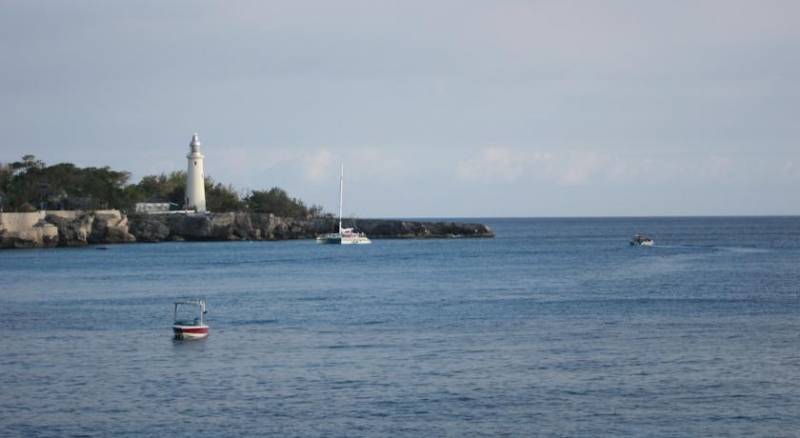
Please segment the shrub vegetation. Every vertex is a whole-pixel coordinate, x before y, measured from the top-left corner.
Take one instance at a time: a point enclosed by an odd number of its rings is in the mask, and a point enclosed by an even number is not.
[[[117,209],[130,213],[137,202],[170,202],[182,208],[186,184],[186,172],[182,171],[145,176],[136,184],[129,183],[130,172],[112,170],[108,166],[99,168],[91,167],[82,168],[70,163],[61,163],[49,166],[32,155],[25,155],[22,160],[10,163],[0,163],[0,210],[5,211],[30,211],[34,209],[92,210],[99,209]],[[255,190],[247,194],[240,194],[233,186],[215,182],[211,177],[205,177],[206,202],[208,210],[215,212],[250,211],[288,217],[307,217],[323,215],[322,207],[315,205],[308,208],[301,200],[289,196],[285,190],[275,187],[269,190]]]

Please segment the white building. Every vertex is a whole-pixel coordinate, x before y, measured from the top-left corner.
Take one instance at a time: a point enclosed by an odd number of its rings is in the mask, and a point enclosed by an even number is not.
[[[141,202],[135,204],[135,212],[140,213],[165,213],[170,211],[175,204],[167,202]]]
[[[190,144],[190,151],[187,157],[188,161],[187,184],[184,209],[189,210],[194,210],[198,212],[206,212],[206,204],[204,186],[204,167],[203,162],[204,156],[200,151],[200,144],[197,133],[195,133]]]

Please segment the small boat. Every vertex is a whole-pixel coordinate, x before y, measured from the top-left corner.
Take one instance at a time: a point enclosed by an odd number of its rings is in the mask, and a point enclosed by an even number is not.
[[[174,322],[173,326],[174,338],[177,340],[189,340],[206,338],[209,334],[209,327],[205,324],[206,304],[205,300],[201,299],[195,299],[193,300],[183,300],[174,302]]]
[[[371,240],[363,233],[357,232],[352,228],[342,228],[342,221],[343,187],[343,166],[342,164],[340,180],[339,219],[339,231],[336,233],[330,233],[318,236],[316,239],[317,243],[324,244],[339,244],[343,245],[358,244],[372,244]]]
[[[653,239],[645,235],[640,234],[636,233],[630,242],[630,246],[653,246],[654,242]]]

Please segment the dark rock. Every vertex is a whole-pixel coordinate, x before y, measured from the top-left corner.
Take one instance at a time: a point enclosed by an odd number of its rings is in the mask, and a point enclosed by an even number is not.
[[[310,218],[283,218],[268,214],[242,212],[232,213],[217,213],[133,214],[129,218],[116,211],[99,211],[95,213],[79,212],[55,212],[46,216],[44,221],[24,229],[10,232],[0,222],[0,248],[30,247],[81,246],[89,243],[108,244],[106,243],[178,241],[265,240],[312,239],[319,235],[338,231],[338,220],[332,217]],[[435,238],[494,237],[494,232],[487,226],[482,224],[443,222],[428,222],[381,219],[344,219],[343,227],[351,227],[375,239],[400,238]]]
[[[170,214],[166,215],[153,215],[153,217],[166,218],[166,225],[169,227],[171,236],[179,236],[186,240],[227,240],[218,235],[215,239],[213,225],[209,215],[203,214]]]
[[[16,226],[12,225],[10,229],[0,222],[0,248],[49,248],[58,245],[58,231],[56,227],[40,219],[32,225],[27,227],[20,227],[18,223]],[[6,213],[12,215],[17,213]]]
[[[283,218],[268,214],[238,212],[236,213],[216,213],[134,214],[126,218],[129,222],[128,229],[137,241],[152,242],[171,240],[204,241],[313,239],[318,235],[338,231],[338,220],[330,217],[318,218]],[[344,219],[343,225],[365,233],[371,238],[442,238],[465,237],[494,237],[493,230],[482,224],[468,224],[449,222],[426,222],[380,219]],[[104,225],[100,222],[93,228],[101,236]]]
[[[43,248],[51,248],[57,246],[59,242],[59,238],[56,227],[50,224],[43,220],[40,220],[36,225],[35,223],[34,228],[41,228],[41,232],[36,233],[41,235],[41,242]]]
[[[49,223],[57,227],[58,231],[58,246],[83,246],[88,244],[89,237],[92,231],[93,216],[86,213],[81,213],[73,219],[67,218],[52,214],[48,214],[45,219]]]
[[[136,241],[143,242],[158,242],[166,240],[170,234],[170,230],[168,226],[160,220],[145,216],[131,221],[130,220],[129,231],[135,237]]]

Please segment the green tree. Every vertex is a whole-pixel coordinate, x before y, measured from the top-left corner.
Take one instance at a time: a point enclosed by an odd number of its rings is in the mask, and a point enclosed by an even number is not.
[[[234,188],[230,185],[224,185],[221,183],[215,183],[211,177],[206,177],[204,182],[206,197],[206,206],[209,211],[216,212],[223,212],[240,211],[244,210],[246,206]]]
[[[6,194],[4,203],[13,208],[17,209],[27,204],[48,208],[83,208],[87,209],[106,208],[126,209],[128,202],[125,189],[130,176],[128,172],[115,171],[106,166],[101,168],[79,168],[70,163],[61,163],[51,166],[47,166],[32,155],[25,155],[21,161],[12,163],[10,167],[12,174],[8,176],[8,165],[0,177],[0,189]]]
[[[302,201],[289,197],[286,191],[278,187],[274,187],[268,191],[254,191],[244,200],[249,210],[259,213],[271,213],[277,216],[290,217],[308,217],[309,211]]]
[[[111,208],[127,210],[128,206],[128,200],[124,190],[130,177],[130,173],[111,170],[108,166],[97,168],[92,167],[83,169],[79,172],[80,182],[76,191],[79,196],[93,200],[94,208]],[[60,187],[68,191],[68,196],[70,188],[63,184],[59,184],[54,187]]]
[[[31,169],[41,169],[46,165],[41,160],[37,160],[34,155],[29,154],[22,156],[22,161],[15,162],[10,165],[14,171],[24,173]]]
[[[312,217],[321,217],[325,215],[323,207],[320,205],[313,204],[308,210],[308,215]]]
[[[185,202],[185,194],[187,183],[186,171],[174,171],[168,174],[152,175],[143,177],[139,183],[135,185],[135,189],[131,189],[132,195],[137,198],[139,202],[145,201],[150,202],[170,202],[183,206]],[[204,182],[207,208],[210,211],[222,212],[243,210],[245,206],[236,191],[232,186],[214,182],[211,177],[206,177]]]
[[[0,163],[0,211],[4,211],[4,210],[8,205],[8,195],[9,185],[13,177],[14,172],[11,166],[7,164]]]
[[[150,202],[171,202],[183,206],[186,187],[186,171],[174,171],[168,174],[152,175],[143,177],[137,185],[137,194],[141,199],[139,202],[145,201]]]
[[[112,170],[109,166],[80,168],[71,163],[61,163],[49,166],[32,155],[24,155],[21,160],[8,164],[0,164],[0,208],[11,210],[30,210],[39,207],[54,209],[99,209],[112,208],[130,212],[136,202],[169,202],[183,206],[186,188],[186,172],[180,171],[145,176],[136,184],[129,184],[130,176],[128,172]],[[216,182],[208,176],[205,180],[206,202],[209,211],[223,212],[248,210],[261,213],[272,213],[279,216],[292,217],[319,216],[323,214],[322,207],[315,205],[308,207],[300,200],[289,196],[285,190],[274,186],[271,190],[255,191],[243,199],[232,186]]]

